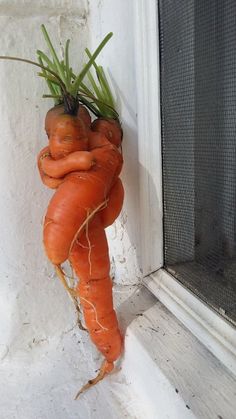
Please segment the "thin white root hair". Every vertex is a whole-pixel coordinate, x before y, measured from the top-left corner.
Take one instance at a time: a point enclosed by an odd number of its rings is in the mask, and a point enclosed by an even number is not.
[[[44,224],[43,228],[44,230],[47,226],[48,225],[52,223],[54,221],[50,220],[45,224]]]
[[[80,300],[84,300],[86,302],[93,308],[95,315],[95,320],[98,325],[103,329],[101,330],[106,330],[107,332],[108,328],[104,327],[98,320],[97,312],[95,307],[92,302],[89,301],[83,297],[80,296]]]
[[[55,267],[56,272],[63,285],[67,292],[75,307],[76,311],[78,315],[77,321],[78,325],[81,330],[88,331],[83,325],[80,318],[81,310],[78,303],[77,299],[76,292],[68,286],[64,273],[60,265],[54,265]]]
[[[106,207],[108,200],[106,200],[104,201],[90,213],[82,224],[77,231],[73,239],[72,240],[69,250],[69,257],[72,250],[74,244],[77,239],[78,236],[83,229],[86,225],[93,217],[97,212]]]
[[[85,249],[89,249],[89,247],[84,245],[83,244],[78,241],[80,240],[76,240],[76,242],[81,248]],[[95,247],[93,246],[92,246],[90,247]]]
[[[67,274],[62,267],[60,267],[61,271],[63,274],[65,278],[70,280],[75,281],[75,276],[74,278],[73,270],[71,275],[69,275]],[[70,286],[69,284],[69,288],[72,289]]]
[[[86,238],[88,243],[88,247],[89,251],[88,254],[89,270],[90,276],[92,272],[91,256],[92,247],[91,244],[89,237],[88,225],[90,224],[86,223]]]
[[[60,265],[54,265],[55,267],[56,272],[64,287],[69,294],[73,301],[76,296],[75,291],[69,287],[67,282],[66,279],[65,275]]]

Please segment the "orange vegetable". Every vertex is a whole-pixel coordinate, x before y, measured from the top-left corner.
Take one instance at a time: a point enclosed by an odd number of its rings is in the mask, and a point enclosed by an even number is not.
[[[95,59],[111,37],[112,32],[106,36],[92,55],[88,49],[85,50],[89,59],[79,74],[75,75],[69,61],[69,40],[66,41],[63,60],[59,59],[44,25],[41,25],[42,31],[50,53],[50,59],[43,51],[37,50],[38,62],[23,58],[0,56],[0,58],[29,63],[40,68],[41,72],[37,74],[46,80],[51,95],[43,95],[54,99],[56,106],[48,111],[45,121],[45,127],[50,143],[38,154],[38,167],[42,181],[46,186],[56,190],[48,206],[44,224],[43,237],[46,254],[53,264],[66,289],[70,292],[78,310],[78,306],[75,297],[79,297],[84,314],[85,321],[92,340],[105,358],[99,373],[95,379],[89,381],[78,394],[95,384],[113,369],[114,363],[121,355],[123,343],[112,301],[112,282],[109,276],[110,267],[107,242],[104,228],[113,223],[120,212],[123,203],[124,193],[122,183],[118,178],[124,161],[118,149],[122,140],[122,131],[115,108],[113,96],[103,69],[95,63]],[[79,277],[79,283],[75,291],[69,288],[60,264],[68,259]],[[79,105],[80,101],[99,118],[91,124],[90,114],[84,106]],[[92,86],[92,91],[84,81],[86,74]],[[97,83],[90,70],[92,66],[96,72]]]
[[[118,147],[121,145],[123,134],[119,121],[114,119],[108,118],[99,118],[92,122],[91,129],[96,132],[99,132],[105,135],[108,140],[113,144]]]
[[[42,167],[42,161],[45,156],[49,156],[50,154],[49,147],[44,147],[40,152],[38,156],[37,162],[40,175],[41,179],[45,186],[46,186],[52,189],[57,189],[57,188],[62,182],[64,178],[54,178],[47,175],[43,172]]]
[[[81,172],[82,168],[68,174],[58,188],[50,202],[46,214],[44,226],[44,243],[46,252],[50,260],[56,265],[60,264],[68,259],[72,243],[75,238],[80,232],[81,227],[89,216],[106,205],[108,196],[111,188],[115,182],[120,172],[122,164],[122,158],[117,148],[104,139],[104,146],[94,149],[90,152],[92,156],[91,160],[97,161],[89,171]],[[58,156],[64,154],[68,151],[68,147],[65,149],[63,141],[64,135],[63,130],[63,136],[57,138],[56,146],[53,138],[53,147],[54,155]],[[84,152],[84,138],[82,137],[81,146]],[[53,173],[48,171],[46,174],[53,177]],[[63,143],[61,153],[59,143]]]
[[[111,189],[109,195],[109,199],[106,207],[100,212],[100,216],[102,223],[103,227],[105,228],[113,224],[116,219],[119,215],[123,205],[124,197],[124,189],[121,180],[118,178],[114,185]]]
[[[50,155],[44,157],[42,161],[41,165],[43,172],[52,177],[56,178],[60,178],[64,176],[69,172],[80,170],[89,170],[95,162],[92,153],[88,151],[76,151],[58,160],[54,160]]]
[[[114,362],[118,359],[122,351],[123,340],[118,325],[116,314],[113,308],[112,291],[112,282],[109,274],[110,266],[107,241],[100,214],[96,214],[90,222],[81,236],[76,241],[73,246],[70,256],[70,261],[79,279],[79,283],[76,291],[82,307],[86,326],[87,326],[91,339],[94,343],[99,351],[104,355],[105,359],[99,374],[94,381],[92,380],[79,392],[77,396],[85,389],[94,384],[112,370],[114,366]]]
[[[48,135],[52,124],[53,124],[53,122],[57,117],[57,116],[61,115],[65,113],[63,104],[61,104],[55,106],[48,111],[45,120],[45,130]],[[77,117],[81,119],[84,123],[86,127],[86,128],[90,128],[91,124],[91,117],[87,109],[82,105],[80,105],[77,113]]]
[[[55,114],[51,113],[47,125],[49,136],[49,146],[43,149],[38,156],[38,164],[42,180],[48,186],[57,189],[48,206],[44,224],[44,246],[49,259],[59,269],[62,262],[69,259],[79,279],[79,283],[74,295],[78,297],[82,306],[86,325],[92,340],[105,358],[104,362],[97,377],[84,386],[81,392],[95,384],[113,369],[113,364],[122,352],[122,339],[112,301],[112,282],[109,276],[110,265],[107,242],[104,228],[113,223],[120,212],[123,202],[124,192],[122,184],[118,177],[122,167],[122,157],[116,146],[110,143],[103,133],[91,131],[78,116],[65,115],[56,109]]]

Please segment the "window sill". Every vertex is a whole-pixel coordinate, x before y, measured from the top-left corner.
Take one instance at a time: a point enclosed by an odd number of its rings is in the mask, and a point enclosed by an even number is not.
[[[236,380],[232,373],[160,302],[151,300],[153,305],[138,315],[127,328],[125,357],[122,366],[122,371],[134,392],[139,395],[146,412],[147,419],[162,418],[181,419],[197,417],[206,418],[231,418],[235,416],[236,403],[235,399],[236,389]],[[139,297],[147,301],[151,298],[144,289]],[[145,306],[142,300],[140,306]]]
[[[163,269],[161,269],[145,278],[144,282],[147,287],[173,314],[200,340],[226,367],[236,375],[236,329],[228,322],[202,302],[193,294],[177,281],[173,276]]]

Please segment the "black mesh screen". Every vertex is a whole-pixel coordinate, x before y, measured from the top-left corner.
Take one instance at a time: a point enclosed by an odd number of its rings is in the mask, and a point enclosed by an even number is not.
[[[161,80],[162,138],[163,145],[164,240],[165,268],[198,296],[231,321],[236,322],[236,190],[236,0],[159,0]]]

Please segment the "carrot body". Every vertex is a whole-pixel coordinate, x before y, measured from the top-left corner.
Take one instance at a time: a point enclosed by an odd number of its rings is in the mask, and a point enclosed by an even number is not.
[[[122,164],[122,157],[116,148],[110,144],[93,150],[92,153],[96,163],[88,172],[74,172],[67,175],[62,183],[58,188],[51,200],[48,207],[45,219],[44,228],[44,244],[47,255],[52,263],[58,265],[68,259],[72,243],[87,217],[103,203],[105,205],[111,188],[118,177]]]
[[[88,141],[87,130],[83,121],[75,116],[67,115],[68,114],[63,114],[54,118],[50,126],[49,145],[50,150],[50,154],[54,160],[58,160],[76,151],[88,151]]]
[[[117,147],[120,147],[122,140],[123,134],[120,123],[116,120],[107,118],[99,118],[95,120],[94,120],[91,126],[92,131],[99,132],[104,135],[109,141]]]
[[[118,178],[113,187],[112,187],[108,196],[108,200],[104,208],[100,211],[100,217],[104,228],[112,225],[120,213],[123,205],[124,195],[124,189],[121,180]],[[52,189],[57,189],[60,184],[65,180],[65,176],[58,177],[60,169],[56,168],[56,173],[56,177],[53,177],[53,172],[55,169],[51,170],[50,164],[59,163],[62,159],[55,161],[50,157],[45,157],[41,160],[44,155],[49,153],[49,147],[45,147],[40,153],[38,157],[38,166],[42,182],[48,187]],[[71,169],[71,165],[65,165],[65,160],[71,160],[72,154],[67,157],[63,159],[64,161],[63,164],[65,167],[66,174],[68,174],[70,169]],[[76,169],[78,170],[77,158],[75,159],[76,163]],[[44,161],[50,158],[49,163]],[[67,158],[70,157],[70,159]]]
[[[49,137],[51,127],[57,117],[64,114],[64,106],[62,103],[61,105],[57,105],[50,109],[47,113],[45,120],[45,130]],[[86,127],[90,128],[91,124],[91,117],[89,113],[86,108],[82,105],[80,105],[78,110],[77,117],[81,119],[84,123]]]
[[[111,189],[108,198],[107,206],[100,212],[100,216],[103,227],[105,228],[111,225],[112,225],[119,215],[121,211],[123,205],[124,197],[124,189],[121,180],[120,181],[119,177]]]
[[[118,323],[116,314],[113,308],[112,289],[112,282],[109,275],[110,265],[107,240],[99,214],[97,214],[89,224],[86,230],[74,244],[70,257],[70,261],[79,279],[79,283],[77,288],[78,296],[82,305],[85,322],[92,340],[99,350],[104,356],[109,363],[113,363],[120,355],[122,350],[122,337],[118,327]]]
[[[65,175],[74,170],[86,170],[90,168],[94,161],[92,155],[87,152],[78,152],[72,153],[61,159],[57,160],[51,159],[49,147],[44,147],[38,155],[38,166],[41,178],[43,183],[50,188],[55,189],[65,180]],[[112,224],[119,215],[123,204],[124,195],[124,191],[122,183],[120,179],[117,179],[109,194],[107,204],[103,210],[101,210],[101,217],[104,228]],[[100,133],[98,132],[88,131],[89,145],[89,149],[92,150],[108,144],[106,138]]]
[[[82,119],[84,123],[87,128],[90,128],[91,124],[91,117],[87,109],[82,105],[80,105],[79,108],[77,115],[77,117]]]
[[[42,168],[42,161],[45,155],[50,155],[49,147],[47,146],[48,147],[44,147],[40,152],[37,159],[37,164],[40,176],[42,181],[44,185],[52,189],[57,189],[59,185],[63,182],[64,178],[54,178],[50,176],[45,174]]]
[[[57,189],[49,204],[45,218],[43,237],[45,249],[48,257],[54,265],[59,265],[68,258],[79,279],[78,285],[75,291],[80,300],[86,325],[92,341],[105,358],[99,373],[95,379],[89,381],[78,394],[95,384],[113,369],[114,363],[121,355],[123,344],[123,340],[118,325],[116,314],[113,308],[112,289],[112,282],[109,275],[110,265],[107,241],[104,228],[112,224],[121,211],[124,197],[124,191],[121,181],[118,177],[122,168],[123,160],[118,148],[110,142],[103,132],[90,130],[88,121],[87,127],[81,119],[58,114],[50,116],[49,137],[49,147],[43,148],[38,157],[38,165],[41,178],[45,185]]]
[[[87,151],[77,151],[66,156],[58,160],[54,160],[50,155],[42,159],[41,166],[43,172],[49,176],[56,178],[60,178],[71,172],[80,170],[85,171],[83,170],[88,170],[92,167],[95,162],[94,158],[91,152]]]
[[[54,119],[61,114],[65,113],[64,112],[64,108],[63,105],[57,105],[50,109],[49,109],[46,115],[45,120],[45,125],[44,125],[46,133],[49,137],[50,133],[50,129],[51,125],[52,124]]]

